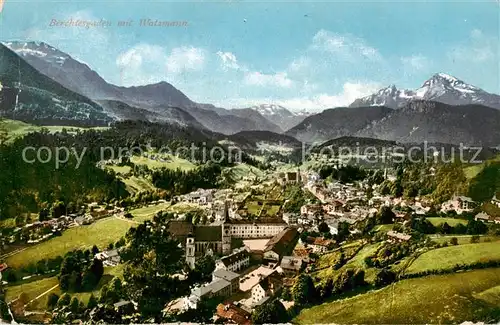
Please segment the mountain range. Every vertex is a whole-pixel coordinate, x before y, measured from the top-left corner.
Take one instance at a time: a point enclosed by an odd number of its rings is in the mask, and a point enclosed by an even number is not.
[[[416,90],[400,89],[393,85],[384,88],[373,94],[356,100],[350,106],[327,109],[320,113],[293,112],[280,105],[264,104],[241,109],[227,109],[209,104],[197,103],[167,82],[128,87],[117,86],[108,82],[86,64],[45,43],[29,42],[7,42],[0,45],[0,116],[42,124],[77,125],[108,125],[114,121],[133,120],[175,124],[228,135],[238,134],[237,138],[241,140],[246,136],[255,138],[255,142],[268,138],[281,139],[278,135],[283,134],[290,143],[290,136],[302,142],[322,142],[341,137],[365,137],[409,143],[414,142],[457,143],[497,146],[500,142],[500,96],[483,90],[445,73],[436,73]]]
[[[400,108],[412,101],[419,100],[425,100],[439,102],[451,105],[460,105],[477,104],[500,109],[500,95],[492,94],[452,76],[444,73],[437,73],[423,83],[421,87],[415,90],[399,89],[394,85],[381,89],[377,93],[355,100],[349,107],[378,106],[384,106],[396,109]]]
[[[112,117],[119,120],[132,119],[137,116],[137,112],[126,109],[114,110],[120,108],[130,107],[142,110],[141,116],[147,120],[165,122],[176,122],[182,125],[202,126],[210,130],[230,134],[236,133],[244,130],[264,130],[276,132],[283,132],[281,128],[261,115],[256,110],[246,111],[218,108],[210,104],[203,104],[194,102],[183,93],[167,82],[162,82],[142,86],[124,87],[114,85],[106,81],[86,64],[79,61],[67,54],[43,42],[5,42],[4,45],[16,53],[24,60],[43,74],[49,77],[68,89],[101,103],[105,100],[104,111]],[[186,114],[178,111],[183,110]]]

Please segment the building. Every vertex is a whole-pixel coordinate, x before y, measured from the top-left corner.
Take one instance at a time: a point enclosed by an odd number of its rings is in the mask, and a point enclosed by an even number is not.
[[[281,261],[280,266],[285,274],[286,275],[292,277],[299,274],[299,273],[302,269],[304,264],[302,259],[298,257],[292,256],[283,256],[282,260]]]
[[[496,195],[492,198],[491,203],[492,204],[498,207],[499,209],[500,207],[500,199],[497,198],[497,195]]]
[[[322,205],[320,204],[306,204],[308,205],[303,205],[301,208],[301,214],[304,215],[309,215],[311,216],[322,213],[323,211]]]
[[[213,278],[211,283],[197,287],[191,290],[191,294],[187,297],[184,298],[184,309],[196,309],[198,304],[202,298],[221,297],[229,297],[238,290],[239,286],[239,275],[233,272],[222,270],[216,270],[212,274]]]
[[[212,274],[212,282],[216,282],[222,280],[229,282],[230,288],[230,294],[232,294],[238,291],[239,289],[239,281],[240,275],[234,272],[221,269],[216,269]]]
[[[258,219],[253,222],[246,220],[230,219],[225,222],[228,228],[230,236],[236,238],[248,239],[269,238],[281,232],[288,224],[278,217],[264,217]]]
[[[394,231],[391,231],[387,232],[388,241],[391,242],[395,243],[396,242],[406,242],[410,240],[412,236]]]
[[[241,308],[233,303],[229,302],[230,303],[218,304],[216,311],[217,316],[224,320],[225,320],[224,324],[231,323],[242,325],[248,325],[252,324],[251,319],[251,313]]]
[[[313,253],[320,253],[318,254],[324,253],[331,249],[335,243],[335,242],[336,241],[327,239],[320,237],[307,237],[304,243],[301,239],[300,242],[305,246],[311,248]]]
[[[110,250],[102,252],[97,253],[95,257],[96,258],[102,261],[104,266],[114,266],[118,265],[121,261],[119,254],[118,249],[112,249],[114,250]]]
[[[299,215],[295,213],[284,213],[282,219],[283,217],[283,221],[287,223],[289,225],[297,225],[299,217]]]
[[[462,214],[464,212],[471,212],[477,205],[471,198],[463,196],[455,196],[450,200],[443,203],[441,207],[441,211],[444,212],[454,211],[458,214]]]
[[[261,279],[251,290],[251,303],[252,307],[260,306],[274,296],[279,293],[283,286],[283,280],[281,275],[276,271]]]
[[[264,266],[260,266],[260,267],[253,271],[249,273],[242,276],[239,281],[239,290],[243,292],[248,292],[259,282],[261,278],[265,277],[272,273],[276,271],[277,270]]]
[[[194,225],[190,222],[177,220],[170,220],[168,223],[168,231],[180,242],[186,253],[186,263],[192,268],[194,268],[196,258],[208,254],[214,253],[227,255],[231,253],[231,246],[232,238],[249,239],[270,238],[281,232],[287,225],[280,217],[270,217],[260,218],[251,222],[247,220],[231,219],[229,216],[228,202],[226,200],[224,211],[224,218],[220,225]]]
[[[229,255],[222,258],[216,261],[216,269],[221,269],[234,272],[238,272],[248,267],[250,263],[250,255],[246,248],[241,249],[237,250]]]
[[[283,230],[272,238],[269,241],[266,245],[263,256],[264,260],[278,263],[284,255],[288,255],[292,252],[294,247],[295,247],[298,236],[298,232],[296,228],[288,227]]]

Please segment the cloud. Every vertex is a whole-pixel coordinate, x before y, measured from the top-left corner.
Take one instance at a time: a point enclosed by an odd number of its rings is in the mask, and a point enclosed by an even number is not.
[[[293,60],[289,65],[288,67],[288,71],[297,72],[310,67],[311,63],[311,59],[307,57],[303,56]]]
[[[204,49],[186,46],[174,48],[169,52],[163,46],[142,43],[136,45],[117,56],[116,63],[122,73],[122,83],[129,85],[145,84],[167,80],[173,82],[177,76],[183,73],[200,71],[204,68],[206,57],[206,52]]]
[[[224,69],[231,69],[238,70],[241,68],[237,61],[236,55],[231,52],[225,52],[219,51],[216,53],[222,62],[222,65]]]
[[[312,41],[311,49],[321,51],[327,52],[334,55],[343,60],[350,61],[354,61],[359,58],[367,59],[373,61],[378,61],[382,59],[382,57],[378,50],[371,46],[363,39],[350,34],[340,34],[327,31],[322,29],[315,34]]]
[[[498,59],[499,55],[498,42],[498,36],[494,37],[484,34],[481,30],[475,29],[470,32],[468,39],[452,48],[448,53],[449,58],[454,61],[464,61],[476,63],[481,63],[492,60]]]
[[[190,47],[181,47],[173,49],[166,59],[166,67],[168,72],[176,74],[188,71],[198,71],[204,69],[205,59],[205,50],[200,48]]]
[[[159,46],[146,44],[139,44],[119,55],[116,60],[116,63],[120,68],[130,70],[136,70],[141,68],[144,61],[165,60],[165,53],[163,48]]]
[[[429,66],[430,64],[430,60],[426,57],[420,54],[410,56],[401,58],[401,61],[405,70],[423,70]]]
[[[281,105],[293,111],[300,111],[305,110],[318,112],[328,108],[347,106],[351,104],[355,99],[369,95],[378,90],[383,86],[381,84],[374,82],[362,82],[353,81],[344,83],[342,91],[336,94],[320,93],[311,96],[293,97],[283,99],[269,98],[240,98],[228,99],[223,102],[215,103],[218,105],[235,108],[241,108],[264,103],[272,103]]]
[[[266,74],[258,72],[248,72],[244,77],[244,81],[247,85],[264,86],[262,87],[271,86],[275,86],[285,88],[290,88],[293,84],[293,80],[289,79],[286,72],[281,72],[274,74]]]

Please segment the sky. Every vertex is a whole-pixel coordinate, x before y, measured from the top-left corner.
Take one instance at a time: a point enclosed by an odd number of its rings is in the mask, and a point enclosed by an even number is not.
[[[240,108],[263,103],[280,104],[292,110],[315,110],[348,105],[358,98],[394,83],[398,88],[418,88],[435,73],[444,72],[492,93],[500,93],[500,57],[499,53],[500,7],[498,0],[471,1],[265,1],[224,0],[220,1],[137,1],[5,0],[0,15],[0,40],[43,41],[86,63],[108,81],[118,85],[129,86],[168,81],[196,102],[210,103],[227,108]],[[108,26],[55,26],[54,22],[66,22],[71,19],[89,22],[106,21]],[[141,18],[169,22],[171,26],[140,26]],[[119,26],[119,22],[131,22],[130,26]]]

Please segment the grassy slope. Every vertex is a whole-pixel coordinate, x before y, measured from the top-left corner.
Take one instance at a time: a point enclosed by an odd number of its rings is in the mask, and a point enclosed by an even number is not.
[[[95,245],[102,248],[112,242],[115,242],[125,235],[129,228],[151,217],[158,211],[168,208],[169,203],[137,209],[130,212],[134,215],[134,220],[128,220],[111,217],[99,220],[90,225],[72,228],[64,231],[60,237],[56,237],[29,248],[6,259],[7,264],[13,267],[18,267],[32,263],[45,258],[51,258],[62,255],[71,250],[89,248]]]
[[[355,323],[373,324],[444,323],[470,321],[489,320],[487,315],[496,311],[496,316],[500,317],[500,300],[489,302],[474,297],[474,293],[486,292],[485,296],[489,295],[488,290],[500,286],[500,269],[487,269],[468,272],[406,280],[397,283],[391,286],[347,299],[324,304],[303,310],[294,321],[300,324],[317,324],[326,323],[349,324]]]
[[[484,168],[486,166],[486,162],[484,162],[480,164],[475,164],[468,166],[463,169],[465,175],[468,180],[475,178]],[[500,154],[492,159],[488,160],[489,162],[494,161],[500,161]]]
[[[441,224],[447,223],[452,227],[454,227],[458,225],[459,224],[467,225],[467,223],[468,221],[463,219],[449,218],[433,217],[427,218],[427,220],[431,222],[434,226],[437,226]]]
[[[2,125],[6,130],[8,134],[11,138],[11,141],[17,137],[21,137],[31,132],[41,131],[44,128],[53,133],[57,132],[61,132],[64,127],[68,132],[79,130],[85,130],[86,128],[67,126],[42,126],[44,127],[34,125],[15,120],[6,119],[1,121]],[[95,129],[99,130],[108,129],[105,127],[96,127],[90,129]]]
[[[43,293],[49,290],[58,284],[57,276],[54,276],[26,283],[7,287],[6,296],[6,301],[9,302],[18,298],[21,293],[26,293],[29,301],[30,300],[34,299]],[[104,275],[96,288],[93,292],[69,293],[73,296],[75,296],[86,304],[89,298],[92,293],[96,296],[98,296],[99,292],[103,285],[110,281],[115,276],[121,277],[123,273],[123,265],[119,265],[115,267],[106,267],[105,270]],[[45,309],[48,294],[47,294],[32,302],[27,308],[29,310],[43,311]],[[62,294],[61,290],[58,287],[50,291],[50,293]]]
[[[131,162],[137,165],[145,165],[149,167],[147,168],[154,169],[166,167],[165,168],[173,169],[190,170],[196,167],[194,164],[187,160],[170,155],[168,155],[168,161],[163,162],[151,159],[144,157],[134,156],[131,158]]]
[[[421,255],[412,263],[406,271],[407,274],[416,273],[429,270],[444,269],[450,268],[457,264],[470,264],[476,262],[483,261],[496,260],[500,259],[500,242],[486,242],[475,244],[469,244],[446,247],[432,250]]]

